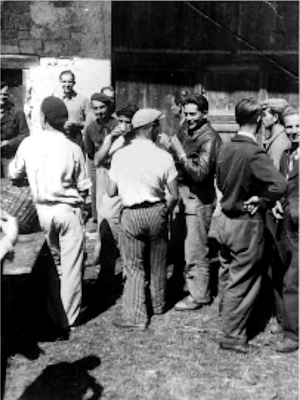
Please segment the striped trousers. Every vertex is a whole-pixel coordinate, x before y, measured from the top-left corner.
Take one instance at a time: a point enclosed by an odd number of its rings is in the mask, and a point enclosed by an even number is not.
[[[166,261],[167,263],[168,217],[167,206],[161,202],[143,207],[143,205],[135,208],[124,208],[121,219],[121,233],[122,237],[121,241],[122,251],[125,257],[126,263],[126,281],[124,286],[123,299],[123,307],[124,317],[133,323],[148,323],[148,300],[147,293],[150,292],[149,300],[154,314],[158,314],[164,312],[167,276]]]

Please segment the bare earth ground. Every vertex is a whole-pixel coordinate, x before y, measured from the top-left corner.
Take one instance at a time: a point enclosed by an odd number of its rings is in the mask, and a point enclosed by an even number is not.
[[[9,359],[4,400],[139,400],[245,400],[259,399],[294,400],[298,399],[298,352],[287,355],[277,354],[274,349],[279,337],[271,334],[268,327],[251,341],[260,349],[252,355],[244,355],[219,350],[217,341],[219,334],[218,297],[211,306],[192,312],[180,313],[172,309],[163,315],[152,318],[149,330],[145,332],[131,332],[119,330],[112,325],[112,319],[121,312],[120,297],[112,304],[96,308],[85,323],[74,330],[68,342],[37,342],[42,353],[37,357],[26,357],[18,352]],[[95,238],[95,234],[88,234],[87,239],[88,258],[84,278],[86,298],[91,299],[98,272],[94,267],[89,266]],[[111,292],[100,288],[107,297],[112,296]]]

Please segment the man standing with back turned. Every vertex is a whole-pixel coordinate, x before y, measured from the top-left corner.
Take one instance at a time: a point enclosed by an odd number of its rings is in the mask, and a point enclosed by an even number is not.
[[[41,107],[41,120],[42,130],[24,139],[19,147],[15,157],[9,166],[9,174],[11,179],[21,178],[26,172],[36,205],[40,225],[44,233],[55,263],[55,267],[49,269],[49,279],[48,310],[56,329],[54,333],[59,338],[68,339],[70,328],[75,322],[79,315],[82,296],[82,276],[84,257],[84,236],[81,209],[89,188],[89,181],[86,176],[84,155],[79,146],[68,139],[64,133],[64,126],[68,118],[68,111],[63,101],[55,97],[48,97],[43,100]]]
[[[247,321],[260,289],[262,274],[262,267],[261,263],[264,245],[264,215],[266,207],[272,207],[278,199],[282,197],[288,185],[283,177],[275,167],[264,149],[258,146],[256,139],[261,120],[261,109],[259,104],[252,99],[244,99],[236,105],[236,121],[241,126],[236,136],[232,138],[230,142],[224,144],[219,153],[217,165],[217,184],[223,195],[221,201],[222,212],[219,232],[221,248],[221,274],[220,278],[222,299],[222,326],[223,336],[220,341],[220,348],[248,354],[251,349],[247,342]]]
[[[111,180],[108,189],[108,193],[111,197],[118,193],[122,201],[124,207],[121,218],[121,226],[123,238],[121,242],[122,252],[125,256],[126,279],[123,296],[123,305],[124,317],[114,321],[114,325],[120,328],[125,328],[143,330],[147,327],[148,321],[146,286],[149,286],[153,314],[160,314],[164,312],[167,275],[168,212],[171,212],[175,205],[178,197],[175,165],[171,155],[159,148],[155,144],[159,129],[159,121],[162,116],[160,110],[150,109],[141,109],[135,113],[131,122],[136,136],[129,145],[119,150],[113,157],[109,175]],[[165,194],[166,188],[171,193],[166,201]]]

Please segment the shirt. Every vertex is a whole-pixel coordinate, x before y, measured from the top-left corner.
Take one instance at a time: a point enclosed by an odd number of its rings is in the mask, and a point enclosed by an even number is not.
[[[22,177],[26,173],[34,199],[37,204],[52,204],[63,203],[73,205],[79,205],[84,202],[79,192],[89,189],[90,182],[86,175],[85,161],[81,148],[65,137],[63,132],[48,130],[36,133],[24,139],[19,147],[15,157],[9,165],[9,174],[12,179],[17,179]]]
[[[65,96],[63,93],[58,93],[56,96],[62,100],[65,104],[68,110],[69,116],[68,120],[73,122],[82,123],[86,120],[87,115],[90,111],[91,108],[88,99],[80,94],[76,93],[78,92],[73,91],[70,97]]]
[[[111,168],[109,172],[110,179],[116,183],[118,187],[118,192],[124,206],[128,207],[146,202],[154,203],[165,199],[165,193],[166,185],[177,177],[177,172],[173,158],[168,152],[157,147],[151,140],[145,139],[134,139],[129,145],[117,151],[112,158]]]
[[[284,178],[275,167],[264,149],[259,146],[252,137],[249,137],[240,132],[236,136],[222,146],[217,161],[217,183],[218,187],[222,193],[221,206],[224,214],[231,218],[249,217],[248,211],[244,209],[244,202],[253,196],[257,196],[263,199],[265,204],[271,206],[282,197],[287,188],[287,184]],[[259,218],[259,212],[254,215]]]

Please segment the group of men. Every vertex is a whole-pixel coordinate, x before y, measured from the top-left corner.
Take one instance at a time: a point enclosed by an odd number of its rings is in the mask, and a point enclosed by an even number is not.
[[[175,251],[183,246],[183,265],[175,266],[173,274],[184,274],[186,296],[174,305],[178,312],[197,310],[212,303],[209,234],[212,220],[217,220],[221,267],[220,286],[222,328],[221,349],[247,353],[252,351],[247,335],[248,321],[260,291],[263,272],[262,262],[265,249],[269,246],[273,253],[278,250],[282,268],[274,274],[274,286],[279,324],[284,333],[284,338],[277,351],[289,352],[298,349],[298,167],[299,111],[281,101],[280,113],[270,101],[262,105],[252,99],[243,99],[236,105],[235,116],[240,128],[236,135],[225,144],[207,120],[209,105],[207,99],[201,94],[186,92],[178,101],[180,118],[179,131],[168,135],[160,132],[160,120],[164,117],[160,111],[152,108],[138,109],[133,104],[115,111],[113,99],[102,91],[92,95],[89,103],[74,91],[75,77],[71,71],[64,71],[60,76],[64,95],[60,97],[51,96],[44,99],[41,106],[41,131],[24,139],[9,167],[11,179],[18,179],[26,173],[33,193],[41,226],[44,232],[56,266],[49,284],[49,311],[61,337],[67,338],[80,313],[84,239],[81,209],[91,185],[88,175],[92,178],[95,193],[93,218],[97,221],[98,239],[95,254],[96,263],[100,256],[104,221],[111,230],[124,269],[123,314],[113,321],[117,328],[146,330],[153,314],[162,314],[166,309],[167,263],[170,249]],[[265,144],[267,151],[256,142],[263,123],[270,134]],[[264,242],[266,228],[270,231],[272,239],[267,247]],[[216,208],[216,188],[221,194]],[[274,151],[268,155],[268,144]],[[85,164],[89,159],[89,175]],[[284,136],[286,148],[281,145]],[[95,117],[90,115],[90,105]]]

